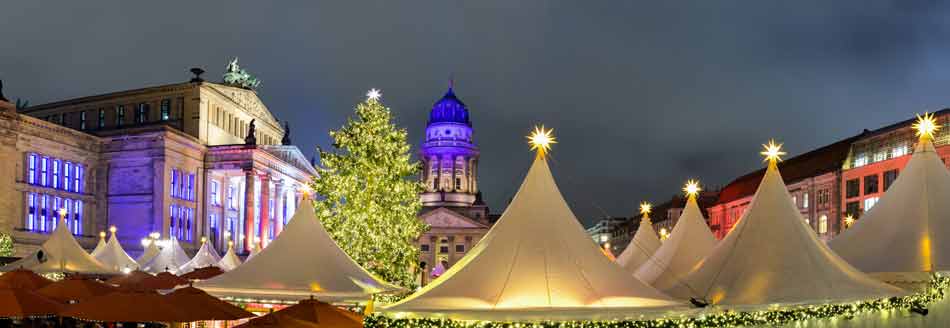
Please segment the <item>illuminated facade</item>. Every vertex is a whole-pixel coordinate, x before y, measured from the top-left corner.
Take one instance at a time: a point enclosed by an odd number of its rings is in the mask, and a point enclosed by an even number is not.
[[[873,131],[866,130],[857,135],[783,161],[779,165],[789,191],[805,220],[823,240],[829,240],[845,228],[845,217],[851,216],[856,219],[873,206],[897,177],[910,158],[916,138],[912,126],[915,120],[911,118]],[[760,170],[735,179],[721,190],[719,198],[714,204],[708,207],[710,226],[717,238],[723,238],[737,222],[748,206],[764,171]],[[934,113],[941,129],[937,133],[934,143],[936,150],[946,164],[950,159],[950,128],[950,110],[945,109]]]
[[[5,198],[17,211],[1,214],[4,230],[13,231],[18,253],[29,252],[46,238],[54,208],[73,208],[68,215],[79,224],[73,230],[85,247],[93,247],[98,233],[111,225],[117,226],[122,247],[133,252],[142,249],[140,240],[151,232],[159,232],[163,238],[176,237],[186,249],[198,249],[201,236],[207,236],[217,249],[227,249],[227,240],[233,240],[247,251],[255,240],[265,244],[278,234],[297,206],[304,187],[317,173],[296,146],[291,145],[284,129],[252,90],[231,85],[207,82],[196,77],[189,82],[117,92],[62,101],[16,110],[5,110],[4,122],[15,126],[16,150],[3,153],[4,158],[20,159],[12,170],[12,189],[4,182],[0,183]]]
[[[433,277],[429,275],[441,264],[443,268],[448,268],[464,255],[488,230],[492,223],[488,213],[488,207],[482,202],[477,182],[477,172],[479,150],[474,141],[472,125],[466,105],[457,98],[451,86],[443,97],[433,105],[429,118],[419,155],[423,166],[423,171],[420,177],[426,188],[420,197],[424,207],[419,217],[431,226],[430,230],[421,236],[417,243],[420,248],[420,264],[425,266],[426,274],[421,275],[422,285]]]

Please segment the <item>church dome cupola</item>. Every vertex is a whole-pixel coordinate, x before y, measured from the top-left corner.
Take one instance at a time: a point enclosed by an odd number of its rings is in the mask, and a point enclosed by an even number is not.
[[[429,124],[438,123],[456,123],[465,124],[471,127],[471,122],[469,118],[468,108],[466,106],[454,93],[452,84],[442,98],[434,104],[430,113]]]

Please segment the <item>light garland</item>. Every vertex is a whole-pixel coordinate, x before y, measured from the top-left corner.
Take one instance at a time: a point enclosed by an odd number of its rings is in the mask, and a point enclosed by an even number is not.
[[[849,319],[863,313],[900,309],[909,310],[918,310],[925,309],[926,305],[944,298],[946,289],[950,284],[950,277],[935,276],[925,291],[902,297],[895,297],[855,302],[777,308],[773,310],[744,312],[728,310],[720,313],[708,314],[697,317],[676,317],[647,320],[568,321],[515,322],[501,321],[470,321],[446,319],[416,318],[392,318],[382,315],[375,315],[364,317],[364,328],[676,328],[699,327],[750,326],[774,326],[786,324],[795,321],[840,317]]]

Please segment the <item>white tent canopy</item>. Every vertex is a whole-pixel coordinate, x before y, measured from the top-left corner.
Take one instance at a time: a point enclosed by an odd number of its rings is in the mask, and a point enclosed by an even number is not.
[[[60,218],[55,229],[37,252],[0,268],[0,271],[5,272],[20,268],[28,269],[38,273],[54,273],[58,272],[67,273],[108,274],[114,274],[118,272],[102,264],[83,249],[70,233],[69,228],[64,220]]]
[[[822,242],[805,222],[787,190],[776,165],[771,162],[748,208],[730,233],[715,247],[710,255],[678,284],[666,291],[677,297],[703,299],[712,304],[737,305],[783,303],[820,303],[884,297],[906,294],[902,290],[878,281],[862,273],[837,256]]]
[[[473,318],[482,319],[501,315],[507,318],[524,318],[543,312],[573,313],[584,316],[626,309],[641,309],[674,306],[678,304],[659,291],[637,280],[606,257],[581,226],[560,194],[546,161],[541,155],[535,160],[516,195],[500,219],[483,238],[457,263],[451,267],[439,278],[404,300],[386,308],[386,312],[406,312],[420,315],[477,311]]]
[[[153,258],[142,267],[142,270],[148,272],[155,274],[166,271],[174,274],[178,274],[178,269],[190,260],[189,256],[187,255],[178,242],[177,238],[171,238],[162,242],[166,245],[161,247],[161,251]]]
[[[212,266],[216,266],[221,259],[217,252],[214,248],[212,244],[203,240],[202,245],[194,257],[179,268],[178,273],[187,273],[199,268]]]
[[[866,272],[885,273],[883,277],[892,276],[886,273],[950,271],[950,175],[930,140],[919,142],[910,160],[887,191],[874,206],[851,226],[830,242],[829,246],[844,259],[857,268]]]
[[[634,236],[629,244],[623,252],[617,258],[616,263],[632,274],[654,255],[656,250],[662,245],[656,233],[648,216],[644,215],[640,221],[639,226]]]
[[[219,297],[232,297],[256,299],[297,300],[306,299],[312,296],[326,302],[358,300],[368,300],[371,294],[398,289],[374,276],[361,267],[339,248],[316,217],[313,206],[309,199],[305,199],[281,233],[261,252],[234,269],[216,277],[195,284],[195,286]]]
[[[684,209],[670,235],[649,259],[636,271],[635,276],[645,282],[661,290],[667,289],[674,285],[708,255],[715,246],[717,242],[705,221],[695,199],[695,195],[689,196]]]
[[[224,271],[228,271],[232,270],[243,263],[241,260],[234,252],[233,244],[229,243],[228,249],[225,255],[221,258],[216,265]]]
[[[136,259],[137,264],[141,267],[143,267],[161,252],[161,249],[157,246],[158,241],[150,239],[142,254]]]
[[[105,232],[100,232],[100,237],[96,247],[94,249],[90,254],[94,257],[95,257],[100,253],[102,252],[106,245]]]
[[[115,231],[112,234],[108,242],[102,251],[94,257],[104,265],[118,271],[124,271],[126,272],[137,269],[139,267],[138,263],[127,254],[122,247],[117,239]]]

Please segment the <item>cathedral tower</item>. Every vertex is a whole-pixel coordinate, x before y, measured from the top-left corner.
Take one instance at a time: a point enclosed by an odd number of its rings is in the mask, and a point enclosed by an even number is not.
[[[431,110],[420,154],[424,169],[421,177],[426,187],[420,198],[426,208],[448,207],[477,220],[485,220],[487,210],[480,199],[477,181],[477,171],[479,150],[473,139],[473,131],[468,109],[464,103],[456,97],[452,85],[441,99],[434,104]]]

